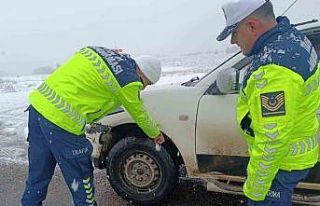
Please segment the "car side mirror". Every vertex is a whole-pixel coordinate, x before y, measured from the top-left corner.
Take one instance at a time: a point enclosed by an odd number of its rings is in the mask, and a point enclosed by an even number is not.
[[[240,71],[234,68],[228,68],[219,72],[216,80],[216,84],[219,90],[222,94],[231,94],[236,93],[238,92],[240,87],[239,82]]]

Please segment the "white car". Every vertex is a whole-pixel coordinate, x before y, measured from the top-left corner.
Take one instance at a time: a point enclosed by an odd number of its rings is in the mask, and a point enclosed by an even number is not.
[[[219,72],[233,67],[240,71],[238,82],[242,82],[244,70],[252,60],[238,53],[227,60],[200,79],[196,78],[180,85],[154,86],[142,93],[142,98],[147,109],[159,124],[167,139],[165,144],[160,148],[155,148],[155,144],[147,137],[127,113],[122,108],[100,120],[100,124],[111,126],[112,130],[111,135],[104,139],[105,146],[100,158],[96,160],[95,165],[101,168],[105,167],[107,171],[107,177],[115,191],[121,196],[129,201],[140,204],[152,204],[160,201],[167,197],[178,183],[189,183],[203,186],[209,191],[236,194],[242,194],[242,185],[245,179],[248,160],[247,145],[239,133],[236,122],[236,108],[237,90],[221,93],[217,88],[217,79]],[[320,163],[319,161],[306,180],[298,185],[294,195],[294,202],[307,203],[311,205],[320,205]],[[300,24],[298,28],[304,31],[315,46],[319,56],[320,50],[320,23],[311,21]]]

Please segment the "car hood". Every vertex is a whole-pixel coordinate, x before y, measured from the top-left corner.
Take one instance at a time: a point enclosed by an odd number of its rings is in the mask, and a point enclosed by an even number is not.
[[[187,113],[191,116],[195,115],[199,99],[200,99],[206,88],[196,87],[189,87],[183,86],[179,84],[170,84],[166,85],[156,85],[150,86],[141,92],[141,97],[145,106],[147,111],[151,113],[152,117],[157,121],[165,122],[163,120],[172,115],[177,115],[181,113],[185,114]],[[103,121],[107,121],[108,124],[113,126],[119,124],[128,123],[133,121],[126,111],[122,109],[109,115]]]
[[[169,84],[167,85],[157,85],[151,86],[147,88],[141,92],[141,96],[146,106],[152,102],[153,105],[167,104],[169,105],[172,103],[176,103],[180,101],[191,101],[197,98],[198,99],[196,96],[199,96],[201,92],[203,93],[204,88],[196,87],[187,87],[180,84]]]

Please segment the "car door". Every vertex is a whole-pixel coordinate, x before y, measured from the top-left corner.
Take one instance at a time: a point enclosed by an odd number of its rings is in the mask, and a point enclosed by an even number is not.
[[[209,172],[216,171],[231,175],[245,176],[248,160],[247,146],[243,139],[240,135],[237,127],[236,118],[236,102],[238,94],[239,93],[222,95],[217,91],[214,81],[214,79],[211,85],[200,99],[197,117],[196,130],[196,150],[198,165],[200,172]],[[313,44],[320,59],[320,27],[310,29],[310,32],[306,34]],[[320,154],[318,163],[311,171],[305,182],[320,183]],[[229,65],[241,70],[239,82],[242,82],[244,72],[251,62],[250,58],[245,58],[234,65]]]
[[[203,172],[217,171],[232,175],[244,175],[246,166],[248,159],[247,146],[240,134],[237,127],[236,116],[236,104],[238,93],[230,94],[225,94],[223,95],[218,91],[214,79],[210,86],[201,98],[199,104],[197,116],[196,137],[196,151],[199,170]],[[240,71],[240,77],[238,83],[242,81],[245,69],[252,60],[249,58],[245,58],[236,64],[230,66],[241,70]],[[228,69],[227,65],[224,69]]]

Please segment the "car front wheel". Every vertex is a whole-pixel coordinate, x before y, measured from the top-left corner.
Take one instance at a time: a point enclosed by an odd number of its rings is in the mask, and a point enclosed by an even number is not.
[[[159,151],[155,149],[155,145],[153,141],[145,138],[128,137],[121,140],[113,146],[107,158],[106,163],[107,174],[110,184],[119,195],[130,202],[147,205],[157,203],[162,200],[168,195],[170,194],[177,182],[177,172],[173,160],[164,147],[161,147]]]

